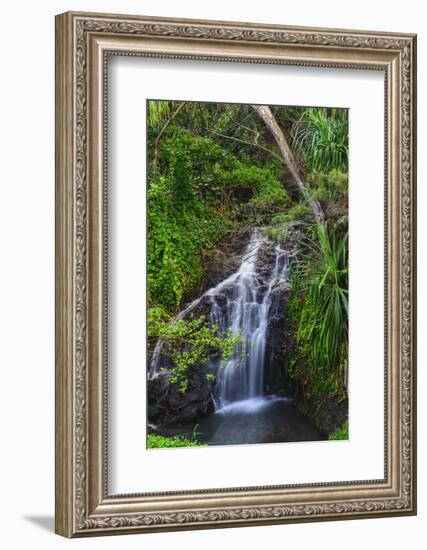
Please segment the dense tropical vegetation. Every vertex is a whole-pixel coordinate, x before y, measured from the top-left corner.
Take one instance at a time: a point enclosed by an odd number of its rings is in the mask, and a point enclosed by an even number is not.
[[[332,407],[345,407],[344,426],[334,426],[334,438],[348,439],[347,407],[348,293],[348,112],[343,109],[292,107],[265,107],[264,112],[252,105],[164,101],[149,101],[147,105],[148,173],[148,335],[150,355],[159,339],[165,343],[161,350],[168,358],[169,383],[176,385],[183,394],[188,390],[188,368],[205,365],[214,354],[226,362],[241,341],[238,335],[222,331],[202,316],[195,319],[183,319],[178,314],[195,295],[218,244],[228,240],[237,230],[248,227],[261,227],[265,236],[276,242],[286,242],[290,225],[297,226],[301,236],[299,244],[301,252],[290,268],[291,291],[288,310],[292,331],[292,352],[290,360],[283,367],[301,411],[311,416],[315,423]],[[149,435],[149,447],[193,445],[194,441],[180,438],[164,442],[159,435]],[[216,374],[208,372],[204,375],[214,385]]]

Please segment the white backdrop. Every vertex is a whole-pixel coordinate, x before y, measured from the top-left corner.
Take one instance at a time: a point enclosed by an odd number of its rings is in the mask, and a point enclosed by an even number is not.
[[[220,0],[210,3],[191,1],[147,0],[143,2],[110,0],[47,1],[38,4],[28,1],[17,0],[4,5],[2,11],[2,66],[1,107],[2,194],[0,204],[0,234],[2,255],[1,282],[1,353],[2,381],[0,386],[1,440],[2,449],[0,474],[2,531],[1,542],[5,548],[59,549],[70,545],[80,548],[141,548],[144,544],[155,550],[172,546],[178,549],[197,547],[211,548],[243,546],[253,550],[267,544],[324,548],[329,550],[371,548],[377,544],[386,549],[421,548],[427,526],[425,499],[427,488],[424,470],[427,410],[424,399],[419,399],[419,517],[280,526],[79,540],[69,542],[52,534],[54,484],[53,370],[54,358],[53,270],[54,162],[54,78],[53,15],[68,9],[216,19],[245,20],[258,22],[419,32],[419,96],[426,89],[422,3],[416,0],[371,2],[366,0],[345,5],[339,0],[319,3],[314,0],[281,3],[274,0],[258,2]],[[427,303],[423,280],[426,276],[426,226],[419,214],[419,391],[421,395],[426,391],[425,360],[425,314]],[[419,104],[419,152],[426,149],[425,130],[427,121],[425,107]],[[426,196],[422,183],[419,187],[419,212],[427,207]],[[425,164],[420,157],[418,175],[421,183],[426,179]]]
[[[384,240],[384,74],[379,71],[356,71],[232,63],[203,63],[192,61],[117,57],[110,60],[109,167],[110,216],[109,221],[109,379],[109,467],[109,490],[112,494],[190,489],[272,485],[353,480],[382,479],[384,458],[384,364],[383,244]],[[349,324],[349,442],[307,442],[248,446],[243,445],[154,451],[145,449],[146,390],[145,299],[146,160],[141,152],[146,150],[145,130],[146,98],[171,99],[299,105],[311,105],[349,108],[350,133],[349,208],[350,317]]]

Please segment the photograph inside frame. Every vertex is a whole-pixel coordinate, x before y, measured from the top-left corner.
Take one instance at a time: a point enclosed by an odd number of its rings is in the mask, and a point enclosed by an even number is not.
[[[348,108],[234,104],[152,99],[147,105],[147,449],[348,439],[348,167]]]

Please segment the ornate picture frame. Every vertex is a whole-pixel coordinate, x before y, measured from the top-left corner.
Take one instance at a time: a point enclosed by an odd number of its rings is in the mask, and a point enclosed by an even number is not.
[[[278,26],[230,22],[204,21],[70,12],[56,16],[56,511],[56,533],[69,537],[257,525],[297,522],[408,515],[416,514],[416,103],[416,36],[409,34]],[[385,279],[386,295],[385,326],[385,420],[384,479],[191,491],[114,495],[108,494],[108,435],[106,307],[106,177],[107,58],[112,55],[174,58],[272,64],[383,70],[385,79],[384,121],[386,138],[384,151],[386,200],[385,215]]]

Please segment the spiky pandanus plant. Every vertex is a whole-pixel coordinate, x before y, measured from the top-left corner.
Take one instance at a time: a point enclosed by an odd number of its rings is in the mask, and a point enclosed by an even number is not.
[[[344,171],[348,169],[348,110],[342,109],[310,108],[304,110],[300,118],[293,126],[293,145],[295,149],[303,159],[307,170],[327,173],[334,169]]]
[[[302,305],[298,326],[297,341],[306,351],[307,355],[306,360],[310,361],[310,368],[322,372],[324,377],[334,383],[337,388],[345,386],[346,366],[348,350],[348,268],[347,245],[348,234],[339,237],[334,229],[329,229],[326,224],[316,226],[317,239],[308,241],[307,246],[311,249],[308,261],[299,266],[292,276],[294,288],[302,299]]]

